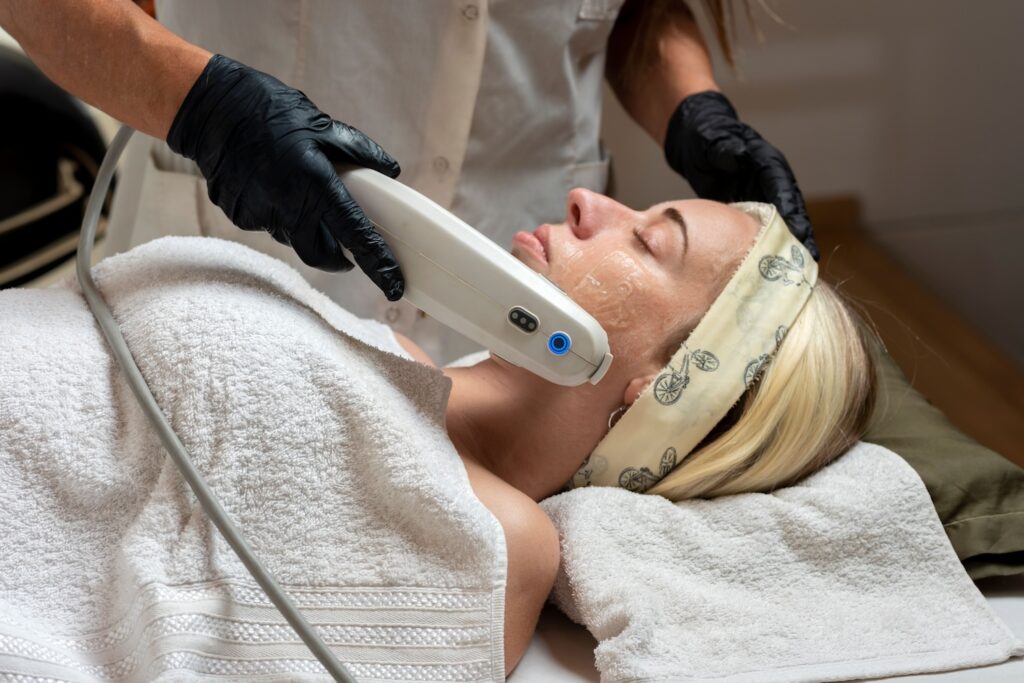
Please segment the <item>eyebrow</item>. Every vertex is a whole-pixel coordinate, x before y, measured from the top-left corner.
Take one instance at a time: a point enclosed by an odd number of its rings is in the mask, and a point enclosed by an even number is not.
[[[681,229],[683,237],[684,247],[684,255],[688,248],[688,243],[687,226],[686,222],[680,213],[674,207],[670,207],[665,209],[662,216],[676,223]]]

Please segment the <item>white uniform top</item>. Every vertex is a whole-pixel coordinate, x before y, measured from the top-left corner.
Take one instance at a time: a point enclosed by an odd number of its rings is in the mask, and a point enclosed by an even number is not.
[[[402,166],[400,180],[433,199],[507,249],[516,231],[564,218],[566,192],[576,185],[604,192],[609,162],[599,143],[602,80],[607,37],[624,0],[220,0],[157,0],[159,21],[187,40],[271,74],[303,92],[323,111],[362,130],[386,149]],[[278,244],[265,234],[240,231],[209,201],[195,165],[171,153],[164,143],[144,138],[129,155],[112,219],[110,247],[120,250],[163,234],[206,234],[239,241],[295,264],[313,285],[359,316],[379,319],[416,341],[441,364],[479,347],[404,304],[390,304],[362,273],[328,274],[305,267],[291,249]]]

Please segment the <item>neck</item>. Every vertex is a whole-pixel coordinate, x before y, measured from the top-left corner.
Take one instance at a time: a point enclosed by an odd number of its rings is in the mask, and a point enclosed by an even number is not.
[[[623,388],[609,376],[596,386],[587,384],[576,387],[565,387],[553,384],[493,357],[469,368],[448,368],[443,371],[453,382],[447,410],[447,427],[450,438],[461,456],[475,461],[511,485],[537,501],[555,493],[571,477],[607,431],[608,415],[621,405]]]

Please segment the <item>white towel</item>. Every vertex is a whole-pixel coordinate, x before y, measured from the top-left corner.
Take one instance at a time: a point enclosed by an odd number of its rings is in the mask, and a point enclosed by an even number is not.
[[[450,383],[439,371],[408,360],[382,325],[356,319],[313,290],[285,264],[234,243],[202,238],[164,238],[101,262],[95,274],[146,379],[208,482],[265,563],[358,681],[502,681],[506,549],[500,524],[474,495],[463,465],[446,435],[444,411]],[[258,588],[201,509],[140,411],[76,287],[0,292],[0,615],[0,679],[120,680],[327,680],[327,675]]]
[[[587,628],[599,642],[595,654],[602,683],[713,680],[719,682],[836,681],[929,672],[993,664],[1024,653],[1024,646],[991,610],[958,561],[919,477],[900,457],[881,446],[860,443],[829,466],[796,485],[767,494],[743,494],[714,499],[673,502],[614,488],[582,488],[554,496],[541,503],[560,531],[563,559],[551,600],[572,619]]]

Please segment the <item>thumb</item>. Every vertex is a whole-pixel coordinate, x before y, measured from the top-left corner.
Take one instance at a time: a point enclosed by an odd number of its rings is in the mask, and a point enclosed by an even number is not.
[[[339,121],[333,121],[332,126],[321,136],[321,141],[324,146],[324,153],[335,163],[346,162],[372,169],[395,179],[401,172],[398,162],[373,140],[357,129]]]

